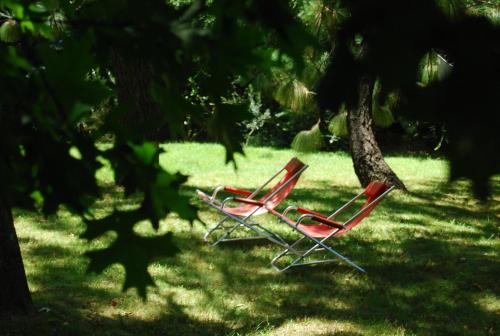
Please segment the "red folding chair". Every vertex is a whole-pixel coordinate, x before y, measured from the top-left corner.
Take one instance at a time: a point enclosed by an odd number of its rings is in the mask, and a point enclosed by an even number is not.
[[[362,272],[366,271],[346,257],[336,251],[325,242],[332,237],[338,237],[349,231],[363,220],[380,202],[385,196],[395,188],[395,186],[389,186],[380,182],[371,182],[366,189],[357,195],[351,200],[330,215],[326,216],[316,212],[295,206],[290,206],[280,213],[272,209],[268,209],[270,213],[274,214],[281,220],[286,223],[302,235],[302,237],[285,247],[285,250],[277,255],[271,262],[272,266],[279,271],[284,271],[292,267],[332,262],[337,259],[302,261],[307,257],[313,253],[319,251],[327,251]],[[353,205],[356,201],[362,197],[366,197],[366,201],[362,205],[358,211],[349,219],[342,223],[335,221],[335,218]],[[277,261],[288,255],[295,255],[295,259],[284,266],[280,268]],[[312,242],[313,246],[305,251],[298,251],[297,249],[303,241]],[[296,220],[292,220],[287,216],[290,211],[295,211],[301,214]]]
[[[287,242],[277,234],[265,228],[250,218],[256,216],[264,214],[272,210],[284,200],[293,189],[302,173],[308,166],[296,158],[292,158],[286,165],[272,176],[261,186],[252,192],[227,186],[218,186],[210,196],[201,190],[197,190],[198,197],[207,204],[221,213],[223,217],[215,226],[208,230],[204,237],[205,241],[209,242],[209,237],[218,231],[222,231],[221,235],[211,245],[216,245],[221,242],[252,239],[259,238],[266,238],[284,247],[288,246]],[[247,228],[258,234],[257,237],[228,238],[239,228]],[[260,197],[258,196],[269,183],[274,180],[280,175],[284,175],[269,191]],[[217,198],[219,192],[225,192],[230,194],[243,196],[245,197],[237,197],[231,196],[224,199]],[[236,204],[236,206],[230,206],[230,204]]]

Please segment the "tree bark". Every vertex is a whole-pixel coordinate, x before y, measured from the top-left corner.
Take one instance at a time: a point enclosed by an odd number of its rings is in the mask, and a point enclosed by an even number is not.
[[[373,79],[366,75],[361,78],[358,89],[358,101],[357,105],[348,109],[348,115],[349,143],[355,172],[362,186],[365,187],[372,181],[379,181],[395,186],[400,189],[407,190],[403,183],[386,163],[374,135],[373,129],[372,106],[372,95],[374,83]]]
[[[135,127],[144,130],[144,138],[147,140],[165,140],[169,138],[169,133],[168,129],[164,124],[163,112],[150,94],[151,86],[153,84],[154,70],[150,64],[145,60],[140,58],[123,57],[118,51],[112,48],[111,51],[111,66],[113,74],[115,78],[119,102],[130,109],[124,119],[124,122]]]
[[[0,315],[24,312],[28,312],[32,305],[31,297],[28,286],[18,240],[14,226],[12,214],[12,210],[8,203],[0,197]]]

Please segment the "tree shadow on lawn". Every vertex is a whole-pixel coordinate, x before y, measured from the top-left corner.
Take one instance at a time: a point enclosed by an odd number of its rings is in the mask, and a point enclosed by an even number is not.
[[[495,244],[483,243],[492,235],[498,236],[497,224],[477,220],[478,212],[473,208],[463,208],[462,200],[442,196],[444,191],[430,181],[411,196],[392,194],[358,227],[348,234],[331,242],[336,249],[362,265],[369,272],[363,275],[340,262],[322,266],[297,268],[285,273],[278,273],[271,269],[269,262],[279,249],[271,244],[234,244],[208,247],[190,231],[176,233],[175,238],[182,250],[178,257],[167,261],[166,269],[155,274],[155,280],[161,289],[161,304],[166,307],[163,313],[146,320],[137,316],[113,314],[105,317],[101,310],[118,296],[112,285],[94,286],[99,281],[123,281],[122,277],[109,276],[112,269],[102,276],[84,276],[85,261],[75,250],[55,245],[28,248],[30,254],[42,258],[54,258],[56,262],[38,265],[29,280],[38,289],[33,293],[38,309],[47,306],[52,310],[36,312],[22,323],[15,323],[8,335],[63,335],[67,334],[112,335],[222,335],[234,332],[247,333],[255,332],[264,326],[270,330],[279,330],[291,321],[318,320],[333,324],[351,323],[361,334],[382,330],[390,334],[402,328],[410,334],[443,335],[494,335],[500,330],[496,311],[484,301],[498,300],[499,293],[498,276],[500,268]],[[357,188],[325,189],[330,183],[325,181],[310,189],[296,189],[287,203],[314,204],[317,211],[329,213],[359,192]],[[197,317],[190,312],[194,306],[220,317],[215,319]],[[196,304],[185,302],[179,295],[180,291],[198,293]],[[388,232],[380,235],[373,223],[383,223]],[[287,238],[296,237],[285,225],[280,225]],[[495,218],[496,213],[481,213],[481,216]],[[358,331],[342,331],[338,333],[356,335]],[[188,187],[184,191],[192,195],[195,188]],[[441,227],[448,219],[455,221],[445,227]]]
[[[123,274],[116,266],[106,270],[104,275],[85,274],[86,260],[73,249],[50,245],[26,248],[26,254],[35,255],[39,258],[49,260],[40,264],[28,275],[35,305],[34,311],[24,316],[16,316],[0,319],[0,336],[27,335],[203,335],[217,335],[227,334],[232,330],[222,322],[206,320],[200,321],[186,314],[174,300],[172,296],[165,296],[162,304],[168,308],[153,317],[144,319],[132,315],[138,310],[147,308],[148,302],[139,303],[135,293],[121,293],[116,291],[116,282],[123,282]],[[132,297],[132,306],[126,307],[119,306],[128,299],[124,296]],[[116,276],[109,274],[116,271]],[[105,309],[108,313],[102,314]]]
[[[205,299],[199,304],[216,310],[228,321],[235,321],[240,332],[251,332],[256,325],[265,321],[274,327],[278,327],[291,320],[307,318],[355,323],[365,332],[373,325],[389,323],[395,328],[401,326],[411,333],[422,334],[464,334],[476,332],[481,335],[496,330],[498,321],[493,311],[488,311],[479,305],[476,299],[486,291],[496,293],[495,277],[498,264],[495,260],[481,257],[482,248],[465,254],[468,261],[461,261],[448,245],[431,239],[410,239],[403,243],[402,249],[409,254],[420,254],[417,259],[411,256],[391,255],[392,241],[379,242],[372,244],[356,239],[351,239],[347,245],[358,245],[360,249],[350,249],[345,245],[338,249],[346,252],[355,260],[361,260],[369,273],[365,276],[339,263],[320,267],[299,268],[287,273],[277,273],[265,268],[269,260],[256,249],[248,251],[234,250],[230,253],[220,249],[207,255],[197,255],[202,259],[208,258],[210,273],[218,275],[209,277],[197,267],[191,268],[183,263],[178,265],[176,269],[182,282],[176,285],[203,291]],[[245,305],[242,309],[239,304],[231,304],[232,299]],[[165,281],[172,285],[176,283],[167,277]]]
[[[209,258],[211,267],[224,279],[215,285],[202,280],[203,275],[195,270],[178,265],[183,280],[196,282],[205,292],[207,305],[224,314],[228,320],[241,319],[243,331],[251,331],[254,326],[247,321],[266,321],[277,327],[292,319],[311,318],[352,322],[367,331],[374,325],[387,323],[395,328],[400,326],[410,333],[423,334],[496,334],[500,326],[493,307],[483,303],[489,299],[498,300],[499,292],[498,277],[500,266],[494,244],[484,243],[490,238],[495,239],[499,233],[494,212],[477,212],[477,206],[471,204],[465,209],[462,200],[443,196],[444,191],[459,195],[464,187],[460,185],[435,188],[437,183],[430,181],[411,194],[387,198],[370,216],[373,221],[382,222],[391,232],[387,235],[374,235],[363,231],[363,223],[351,233],[332,242],[335,248],[363,265],[369,271],[365,276],[339,263],[316,267],[305,267],[281,274],[261,269],[267,266],[272,254],[261,247],[237,246],[213,248],[211,254],[200,256]],[[320,189],[297,189],[289,199],[290,203],[299,202],[317,204],[316,210],[326,214],[347,201],[357,192],[356,188],[337,190]],[[237,296],[241,302],[251,302],[250,312],[245,313],[227,305],[226,296]],[[479,221],[477,216],[492,217],[492,221]],[[184,248],[194,243],[187,241],[181,244]]]

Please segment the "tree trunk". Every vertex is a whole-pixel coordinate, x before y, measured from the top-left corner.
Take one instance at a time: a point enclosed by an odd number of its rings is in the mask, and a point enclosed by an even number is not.
[[[348,109],[348,113],[349,143],[355,172],[360,182],[363,187],[367,186],[371,181],[380,181],[397,187],[406,191],[406,187],[387,164],[384,159],[381,151],[376,141],[372,126],[373,122],[372,113],[372,96],[374,80],[368,76],[363,76],[360,81],[358,91],[358,105]]]
[[[5,200],[0,197],[0,315],[22,312],[27,312],[31,309],[32,301],[28,286],[21,254],[17,237],[14,226],[11,208]]]
[[[117,50],[111,49],[111,65],[113,74],[115,78],[119,102],[130,109],[125,117],[124,122],[137,128],[144,130],[143,134],[145,139],[150,140],[165,140],[169,138],[169,132],[165,124],[161,109],[151,96],[150,92],[153,82],[154,70],[150,64],[143,59],[139,58],[123,57]]]

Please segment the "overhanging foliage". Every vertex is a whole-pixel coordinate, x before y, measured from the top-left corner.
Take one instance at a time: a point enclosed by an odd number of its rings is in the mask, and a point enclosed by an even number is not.
[[[160,167],[158,158],[161,151],[156,143],[145,141],[144,128],[124,120],[125,114],[135,107],[118,102],[112,64],[114,56],[132,60],[140,59],[154,69],[151,95],[164,112],[163,117],[151,120],[150,125],[166,125],[174,135],[182,131],[182,124],[188,116],[196,122],[208,124],[208,131],[226,147],[228,161],[232,160],[235,152],[242,152],[242,135],[235,131],[235,125],[246,118],[247,112],[243,105],[231,104],[224,98],[230,95],[235,76],[245,76],[256,67],[263,70],[271,65],[263,48],[267,39],[274,38],[280,53],[287,54],[300,71],[303,49],[313,41],[285,2],[261,0],[242,2],[224,0],[191,2],[188,6],[172,5],[164,1],[105,0],[101,1],[20,1],[8,0],[1,3],[3,31],[0,47],[0,159],[1,197],[8,200],[11,206],[42,210],[46,214],[55,213],[62,204],[84,217],[88,229],[82,237],[94,239],[111,230],[118,236],[107,249],[88,252],[91,271],[101,271],[113,263],[121,263],[125,268],[127,277],[123,288],[135,287],[143,297],[146,293],[146,286],[153,284],[146,267],[153,259],[172,255],[176,250],[170,236],[142,237],[133,230],[136,223],[147,220],[158,230],[160,220],[170,213],[177,213],[183,220],[192,221],[197,218],[196,210],[178,190],[187,177],[172,173]],[[113,170],[116,184],[124,187],[126,197],[140,195],[140,207],[134,210],[117,210],[103,218],[94,218],[91,207],[102,194],[102,187],[96,179],[96,172],[102,165],[107,161]],[[79,129],[80,122],[105,100],[114,102],[100,130],[89,135]],[[187,98],[188,80],[201,73],[206,74],[201,93],[208,98],[208,104],[197,104]],[[102,149],[95,144],[104,133],[113,139],[112,148]]]

